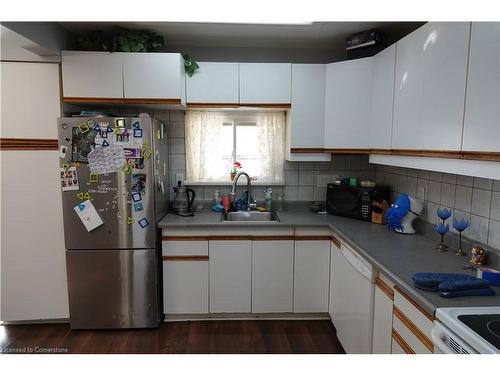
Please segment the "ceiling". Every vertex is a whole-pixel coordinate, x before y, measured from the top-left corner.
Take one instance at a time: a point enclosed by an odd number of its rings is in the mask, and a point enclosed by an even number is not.
[[[371,29],[376,29],[383,32],[387,35],[389,44],[398,40],[424,23],[422,22],[316,22],[309,24],[281,24],[277,25],[263,24],[206,23],[152,22],[122,22],[118,25],[132,29],[146,29],[154,31],[164,37],[167,46],[219,47],[224,48],[265,48],[306,49],[327,49],[343,47],[347,36],[359,32]],[[60,25],[74,35],[95,30],[109,31],[118,23],[108,22],[61,22]]]

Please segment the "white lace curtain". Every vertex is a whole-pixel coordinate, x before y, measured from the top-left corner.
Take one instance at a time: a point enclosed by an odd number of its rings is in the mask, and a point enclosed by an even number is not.
[[[282,184],[284,180],[285,130],[285,112],[253,112],[242,115],[237,112],[196,111],[187,111],[186,116],[186,177],[189,182],[230,182],[230,169],[234,160],[242,163],[242,170],[248,173],[251,177],[256,177],[258,182],[270,184]]]

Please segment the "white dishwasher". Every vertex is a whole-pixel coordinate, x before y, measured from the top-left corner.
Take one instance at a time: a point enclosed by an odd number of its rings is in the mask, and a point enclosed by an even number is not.
[[[373,320],[374,292],[374,274],[372,265],[343,243],[340,249],[336,248],[332,249],[333,263],[332,275],[333,279],[332,288],[332,299],[333,323],[336,328],[338,337],[347,354],[367,354],[372,352]]]

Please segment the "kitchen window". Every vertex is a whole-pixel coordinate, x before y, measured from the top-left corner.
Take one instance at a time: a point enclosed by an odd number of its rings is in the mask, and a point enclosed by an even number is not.
[[[258,183],[273,184],[278,185],[284,183],[285,127],[285,113],[276,111],[260,112],[247,111],[243,112],[237,111],[203,111],[194,110],[186,112],[186,179],[188,183],[231,183],[230,172],[233,162],[238,161],[242,166],[241,170],[256,178]]]

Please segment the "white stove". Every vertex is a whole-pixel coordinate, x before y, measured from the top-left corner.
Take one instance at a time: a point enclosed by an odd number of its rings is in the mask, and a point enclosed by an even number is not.
[[[436,319],[432,334],[432,340],[435,348],[434,353],[467,354],[483,353],[488,354],[500,353],[500,306],[496,307],[481,307],[439,308],[436,311]]]

